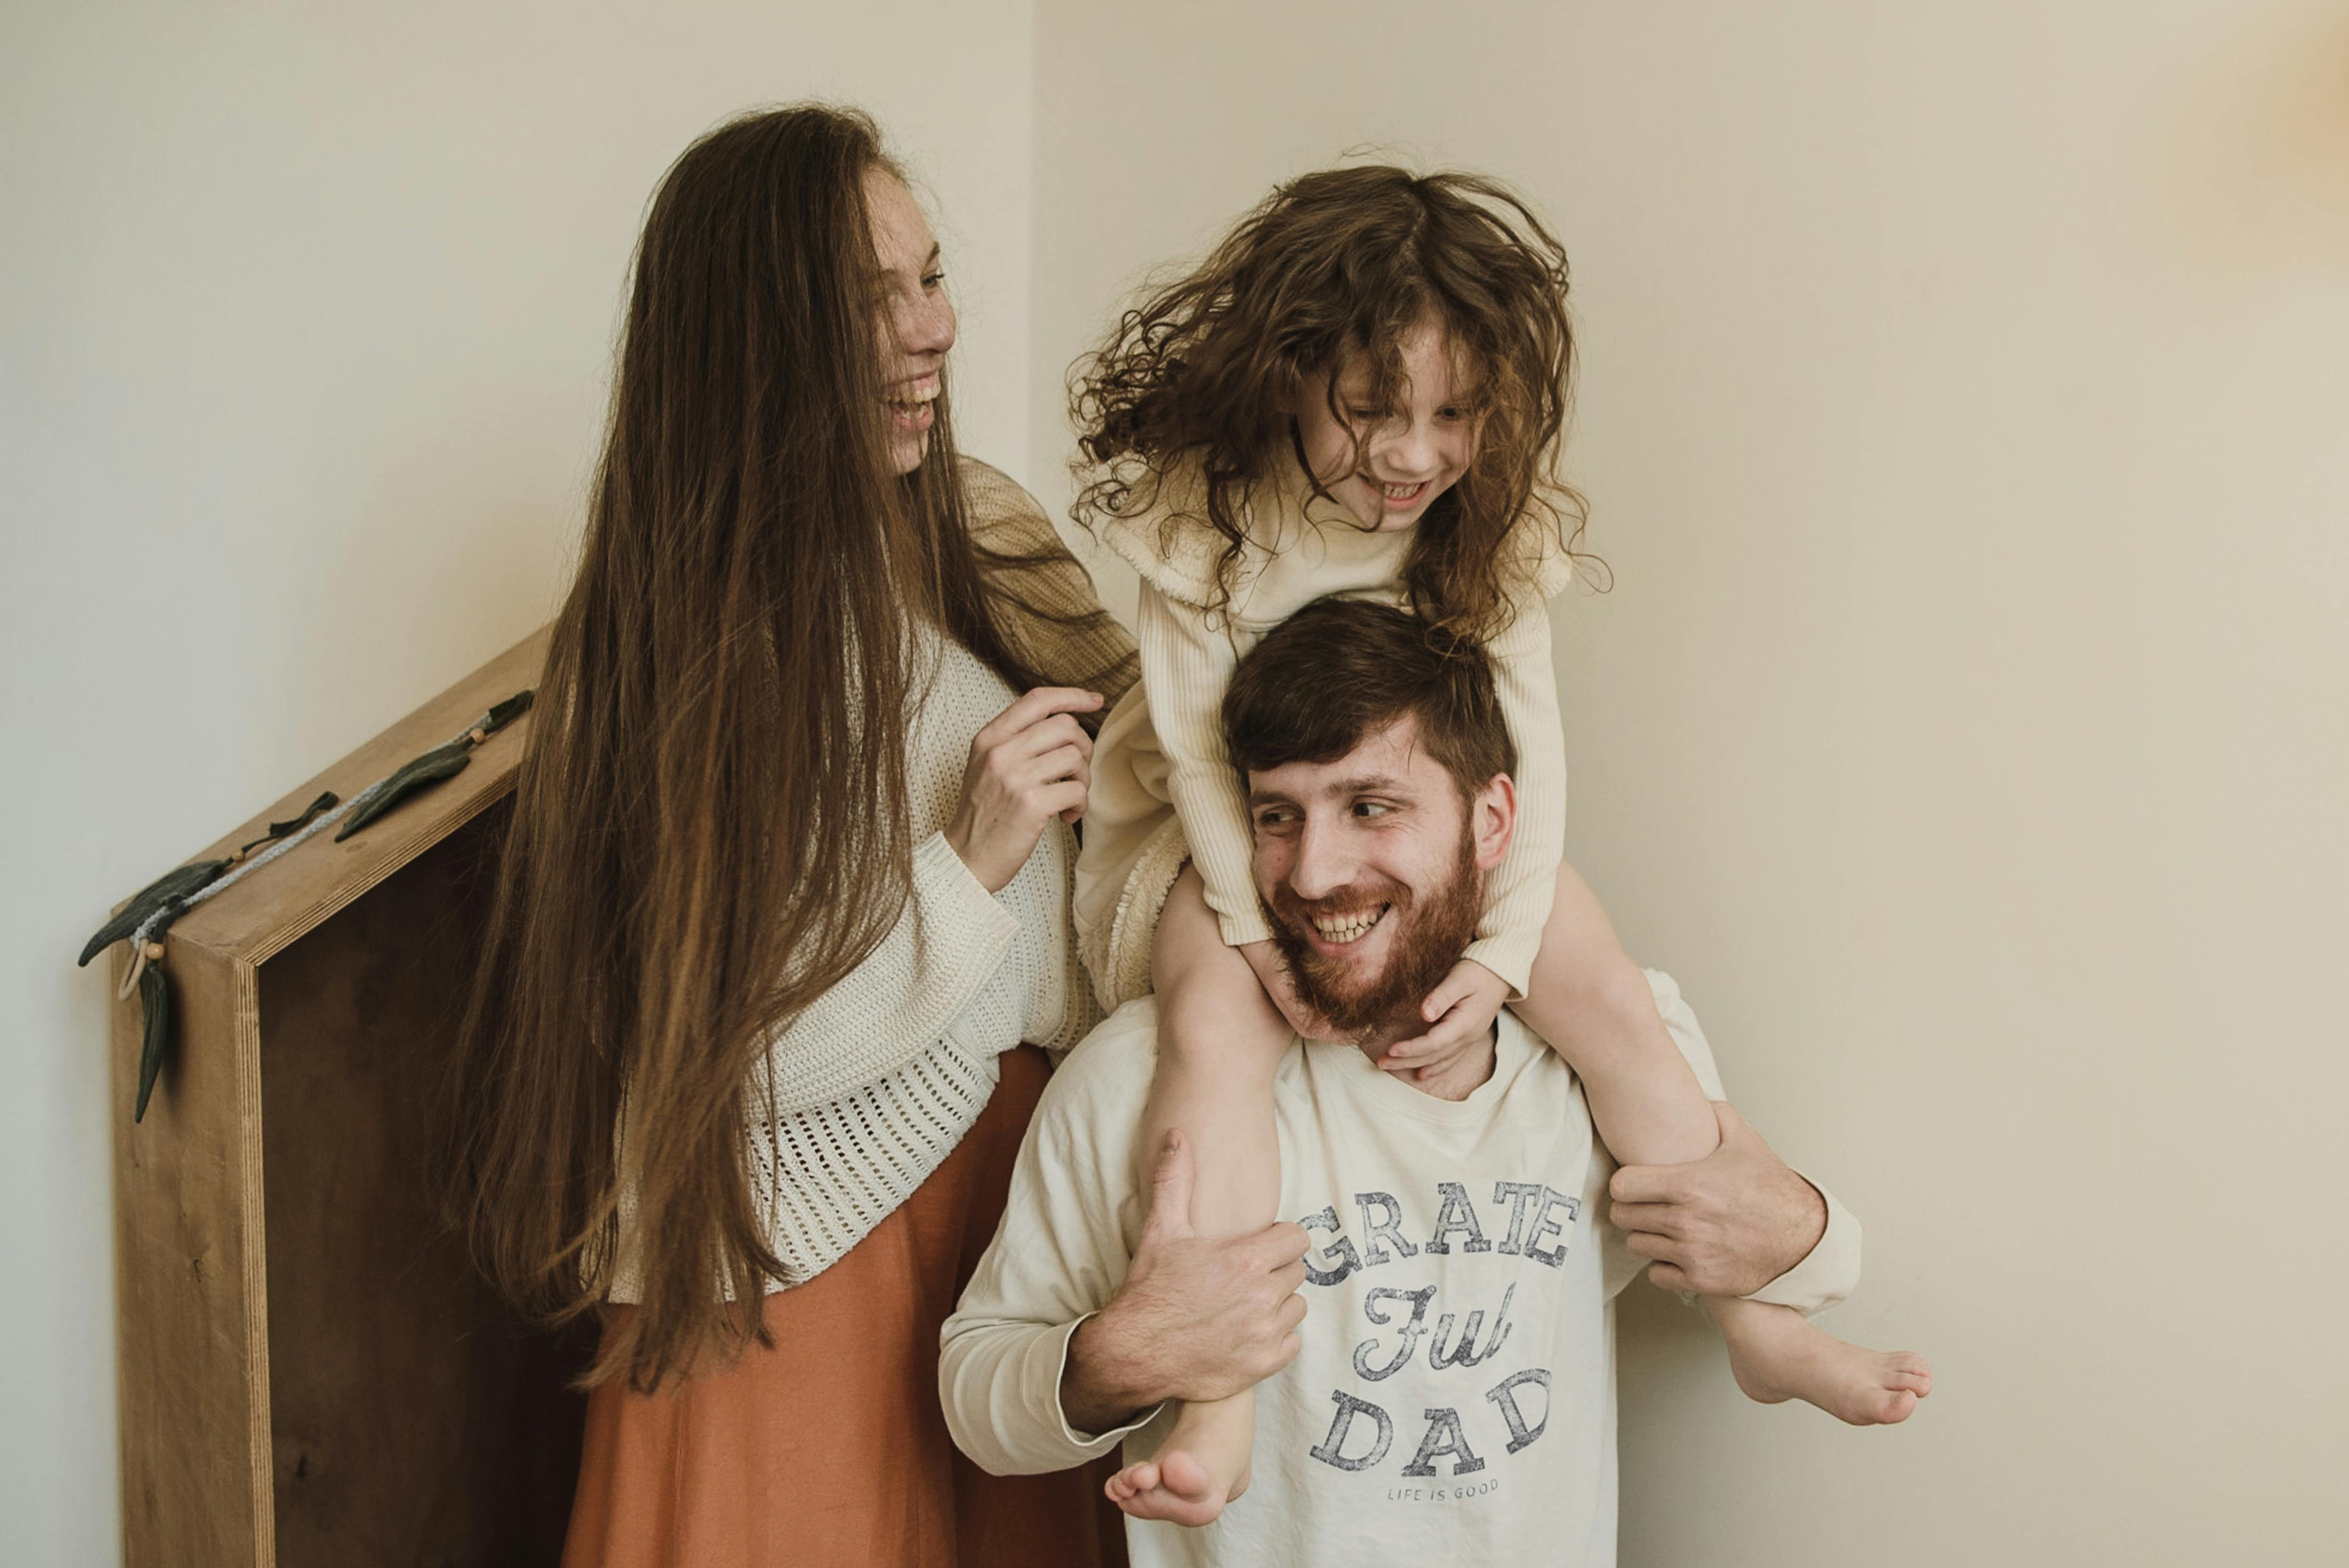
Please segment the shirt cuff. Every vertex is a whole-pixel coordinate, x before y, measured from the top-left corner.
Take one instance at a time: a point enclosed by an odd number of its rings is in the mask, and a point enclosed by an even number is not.
[[[1274,934],[1259,912],[1251,911],[1240,915],[1217,915],[1219,930],[1224,944],[1233,948],[1271,939]]]
[[[1862,1238],[1859,1222],[1826,1189],[1812,1183],[1825,1202],[1827,1216],[1824,1232],[1813,1249],[1800,1263],[1745,1299],[1793,1307],[1807,1318],[1843,1302],[1858,1284]]]
[[[1529,941],[1510,934],[1476,938],[1464,951],[1462,957],[1474,960],[1501,978],[1511,989],[1510,1002],[1521,1000],[1529,993],[1530,967],[1539,944],[1539,933]]]
[[[1066,1377],[1067,1357],[1076,1332],[1094,1313],[1088,1313],[1071,1323],[1061,1334],[1052,1386],[1053,1391],[1052,1407],[1064,1440],[1082,1452],[1087,1460],[1100,1456],[1150,1422],[1165,1408],[1164,1403],[1152,1406],[1123,1425],[1098,1434],[1084,1434],[1070,1425],[1059,1392]]]

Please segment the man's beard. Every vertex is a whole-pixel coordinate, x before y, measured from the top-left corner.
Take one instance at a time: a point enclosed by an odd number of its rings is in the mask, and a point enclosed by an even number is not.
[[[1381,1026],[1402,1023],[1423,1024],[1419,1011],[1428,996],[1458,963],[1482,920],[1484,891],[1469,833],[1464,830],[1452,878],[1423,898],[1415,898],[1410,889],[1386,879],[1351,883],[1321,899],[1305,902],[1283,885],[1266,904],[1274,941],[1288,966],[1299,1000],[1347,1037],[1360,1037]],[[1399,923],[1390,941],[1390,958],[1378,973],[1358,982],[1347,959],[1321,954],[1299,933],[1316,911],[1329,914],[1367,910],[1391,903],[1380,923]]]

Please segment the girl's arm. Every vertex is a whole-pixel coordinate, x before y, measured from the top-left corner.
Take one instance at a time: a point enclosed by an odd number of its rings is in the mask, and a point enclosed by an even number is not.
[[[1219,706],[1240,653],[1228,634],[1208,627],[1206,611],[1161,593],[1145,581],[1141,586],[1137,619],[1143,677],[1159,744],[1170,766],[1168,787],[1225,944],[1237,947],[1269,940],[1272,934],[1263,918],[1251,872],[1253,842],[1246,800],[1222,738]]]
[[[1550,911],[1563,857],[1567,770],[1547,605],[1537,595],[1529,595],[1511,623],[1488,644],[1500,705],[1517,752],[1516,828],[1510,845],[1490,878],[1485,918],[1464,956],[1481,965],[1508,985],[1514,999],[1525,995]]]
[[[1500,705],[1517,754],[1516,824],[1509,846],[1487,880],[1485,909],[1475,938],[1422,1007],[1428,1033],[1395,1043],[1380,1065],[1441,1085],[1449,1068],[1469,1059],[1466,1043],[1483,1037],[1501,1006],[1526,1000],[1533,972],[1557,913],[1578,933],[1570,959],[1590,981],[1574,985],[1574,994],[1620,1002],[1626,984],[1639,976],[1615,944],[1602,910],[1563,863],[1566,769],[1547,602],[1539,593],[1527,593],[1511,622],[1486,645]],[[1579,905],[1555,910],[1562,881],[1581,894]],[[1610,965],[1599,961],[1610,954],[1619,960]]]

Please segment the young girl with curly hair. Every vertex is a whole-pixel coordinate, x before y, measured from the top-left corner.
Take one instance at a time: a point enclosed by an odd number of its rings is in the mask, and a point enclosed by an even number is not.
[[[1193,1223],[1205,1234],[1237,1234],[1270,1222],[1280,1185],[1271,1080],[1293,1037],[1352,1039],[1433,1092],[1461,1099],[1476,1086],[1447,1078],[1507,1005],[1574,1067],[1609,1150],[1627,1163],[1700,1160],[1719,1141],[1714,1114],[1601,907],[1562,855],[1566,778],[1547,604],[1575,573],[1583,504],[1557,473],[1573,359],[1564,250],[1521,199],[1488,178],[1357,167],[1313,173],[1282,187],[1238,224],[1200,266],[1130,310],[1074,385],[1081,452],[1092,467],[1076,516],[1139,573],[1142,679],[1102,727],[1076,892],[1081,949],[1105,1006],[1155,991],[1162,1046],[1141,1148],[1154,1154],[1178,1127],[1195,1150]],[[1517,834],[1489,883],[1478,936],[1426,998],[1413,1038],[1359,1011],[1316,1017],[1299,1003],[1286,965],[1376,959],[1388,904],[1374,888],[1325,902],[1301,950],[1283,958],[1250,879],[1250,810],[1220,736],[1217,711],[1231,668],[1264,634],[1315,598],[1364,596],[1409,609],[1441,632],[1485,643],[1519,755]],[[1782,1305],[1710,1299],[1742,1387],[1759,1400],[1803,1398],[1855,1424],[1903,1419],[1930,1384],[1921,1359],[1844,1345]],[[1161,1453],[1112,1479],[1109,1493],[1129,1514],[1204,1525],[1247,1484],[1253,1396],[1186,1408]]]

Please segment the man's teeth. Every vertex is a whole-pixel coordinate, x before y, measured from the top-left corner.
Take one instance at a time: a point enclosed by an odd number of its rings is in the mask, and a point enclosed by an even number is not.
[[[1367,934],[1381,918],[1389,906],[1382,904],[1373,909],[1355,912],[1342,916],[1312,918],[1312,923],[1324,940],[1337,944],[1350,943]]]

